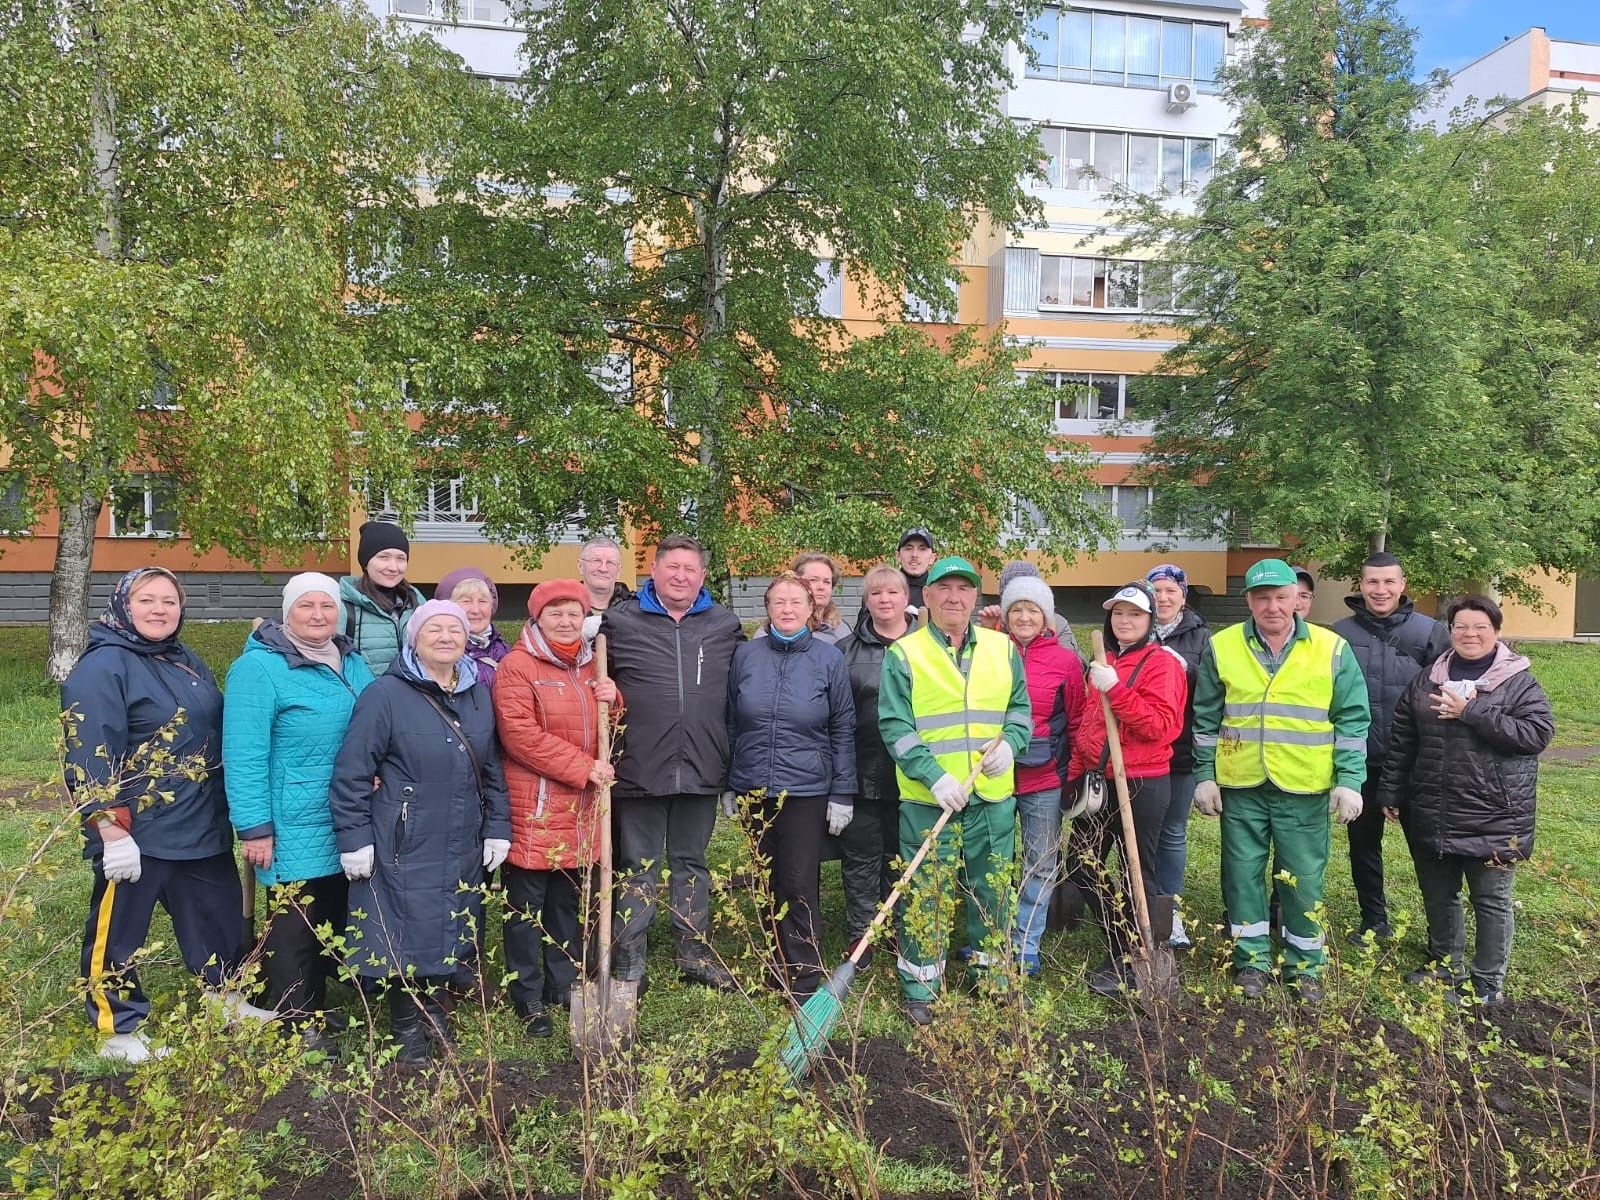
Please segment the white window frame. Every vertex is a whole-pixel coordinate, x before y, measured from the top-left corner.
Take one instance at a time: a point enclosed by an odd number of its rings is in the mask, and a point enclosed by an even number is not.
[[[1198,93],[1212,95],[1220,93],[1220,79],[1199,79],[1195,77],[1196,43],[1200,29],[1220,31],[1223,39],[1219,69],[1226,68],[1229,57],[1229,29],[1225,23],[1084,8],[1076,5],[1051,4],[1042,9],[1037,20],[1054,21],[1054,32],[1050,39],[1054,53],[1052,61],[1033,62],[1030,55],[1024,68],[1028,77],[1106,86],[1163,91],[1175,83],[1190,83]],[[1129,63],[1130,21],[1158,20],[1162,28],[1157,51],[1157,73],[1153,76],[1138,72],[1138,82],[1130,81]],[[1062,66],[1064,18],[1069,14],[1089,21],[1090,39],[1087,67]],[[1120,18],[1120,72],[1110,72],[1095,65],[1095,43],[1094,26],[1096,19],[1113,23]],[[1166,41],[1180,26],[1187,27],[1188,49],[1188,73],[1166,73]],[[1025,38],[1031,46],[1034,41],[1031,28]],[[1115,80],[1107,75],[1121,76]]]
[[[18,538],[31,536],[33,531],[24,521],[27,487],[23,479],[17,478],[9,481],[0,491],[0,538]]]
[[[1101,485],[1097,495],[1091,493],[1089,502],[1116,520],[1119,533],[1125,537],[1129,535],[1167,535],[1171,532],[1153,527],[1147,529],[1140,526],[1131,527],[1123,523],[1120,513],[1120,499],[1123,492],[1144,492],[1143,513],[1148,513],[1154,503],[1154,488],[1123,483],[1112,485]]]
[[[469,16],[474,0],[415,0],[408,6],[402,8],[402,0],[389,0],[388,9],[390,15],[406,20],[430,22],[479,28],[519,30],[524,28],[513,22],[514,7],[503,0],[489,0],[490,3],[501,3],[506,10],[506,17],[499,21]],[[412,11],[416,7],[425,11]]]
[[[944,296],[930,299],[917,294],[907,287],[903,294],[903,314],[906,321],[912,323],[941,324],[953,324],[958,322],[959,302],[959,283],[950,280],[944,286]]]
[[[176,526],[177,492],[168,475],[154,472],[144,472],[131,475],[113,487],[107,501],[109,537],[118,538],[156,538],[181,536],[180,528],[165,529],[157,527],[156,518],[162,509],[172,510]],[[139,528],[123,528],[119,519],[118,494],[130,492],[135,488],[141,488],[143,520]]]
[[[1205,143],[1211,146],[1213,175],[1217,159],[1217,138],[1139,130],[1108,129],[1046,124],[1038,125],[1042,140],[1051,134],[1060,135],[1060,155],[1044,154],[1042,163],[1047,189],[1086,195],[1113,195],[1121,188],[1137,194],[1182,196],[1196,194],[1204,185],[1195,183],[1191,170],[1196,143]],[[1152,191],[1137,192],[1131,185],[1132,139],[1136,137],[1152,137],[1158,140],[1157,187]],[[1183,178],[1176,192],[1168,189],[1161,180],[1160,156],[1164,148],[1161,143],[1169,141],[1181,142],[1183,150]],[[1112,179],[1095,173],[1100,137],[1115,137],[1123,140],[1120,178]],[[1087,135],[1089,139],[1088,155],[1076,169],[1082,173],[1080,184],[1067,184],[1065,177],[1068,160],[1066,152],[1067,134]]]
[[[817,287],[814,298],[816,312],[821,318],[842,319],[844,315],[844,272],[842,266],[837,260],[829,258],[817,258],[815,269]]]

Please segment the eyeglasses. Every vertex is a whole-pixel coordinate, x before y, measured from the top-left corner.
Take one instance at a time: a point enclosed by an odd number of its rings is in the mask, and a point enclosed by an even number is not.
[[[1488,624],[1465,626],[1457,624],[1451,626],[1451,632],[1469,635],[1489,635],[1494,633],[1494,627]]]

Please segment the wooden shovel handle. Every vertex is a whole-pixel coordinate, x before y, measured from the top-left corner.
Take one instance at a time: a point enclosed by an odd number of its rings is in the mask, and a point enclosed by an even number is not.
[[[1124,837],[1123,852],[1129,876],[1129,887],[1134,900],[1135,916],[1141,944],[1141,955],[1148,959],[1152,952],[1153,938],[1147,898],[1143,885],[1141,865],[1118,724],[1111,708],[1107,694],[1097,690],[1105,719],[1107,742]],[[1106,666],[1103,631],[1096,629],[1091,632],[1096,665]]]
[[[613,890],[613,855],[611,811],[611,782],[604,782],[597,786],[597,817],[600,829],[599,864],[599,940],[598,989],[600,1015],[603,1021],[608,1013],[612,951]],[[610,704],[601,700],[599,704],[598,761],[609,764],[611,756]],[[607,641],[604,634],[597,634],[595,641],[595,659],[597,679],[608,678]]]

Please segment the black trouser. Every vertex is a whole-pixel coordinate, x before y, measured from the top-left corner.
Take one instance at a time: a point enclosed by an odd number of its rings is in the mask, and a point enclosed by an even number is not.
[[[618,797],[613,803],[615,843],[622,870],[614,924],[614,978],[638,981],[645,971],[648,930],[655,913],[660,870],[668,868],[670,914],[677,942],[678,966],[694,968],[711,957],[706,940],[709,930],[710,878],[705,855],[715,821],[717,800],[714,795],[681,794],[668,796]]]
[[[1378,772],[1381,768],[1381,760],[1368,760],[1368,778],[1361,788],[1364,805],[1362,814],[1347,826],[1352,881],[1358,897],[1362,931],[1388,929],[1382,850],[1385,819],[1377,798]]]
[[[1115,901],[1111,893],[1114,885],[1103,864],[1113,843],[1121,849],[1123,831],[1114,781],[1108,776],[1106,801],[1098,814],[1074,818],[1067,846],[1066,878],[1086,895],[1093,897],[1107,934],[1109,953],[1115,962],[1127,953],[1134,916],[1129,891],[1124,886]],[[1161,829],[1171,797],[1170,775],[1128,780],[1141,877],[1147,898],[1157,895],[1156,877]]]
[[[232,852],[194,860],[171,860],[142,855],[140,880],[131,883],[106,881],[98,857],[94,861],[94,878],[81,956],[81,972],[87,982],[86,1009],[91,1022],[103,1035],[134,1032],[148,1015],[150,1006],[128,961],[143,947],[157,903],[168,912],[186,967],[214,988],[233,970],[243,934],[241,883]]]
[[[503,869],[508,909],[505,925],[505,951],[510,993],[517,1011],[525,1014],[546,1003],[566,1003],[582,962],[582,927],[579,919],[583,874],[579,869],[553,870],[526,869],[507,863]]]
[[[848,935],[852,943],[865,932],[877,909],[888,896],[896,877],[890,866],[899,853],[899,801],[856,796],[852,820],[838,836]]]
[[[764,827],[760,845],[761,855],[768,862],[773,913],[786,909],[781,917],[772,917],[780,959],[789,985],[798,988],[815,987],[822,973],[821,940],[823,924],[820,903],[820,865],[826,839],[826,796],[800,797],[789,795],[782,799],[762,798],[758,817]]]
[[[268,902],[273,911],[263,939],[263,974],[265,1006],[291,1016],[303,1017],[325,1008],[326,982],[330,964],[337,966],[338,956],[329,952],[315,932],[320,924],[329,924],[336,939],[344,933],[348,920],[348,880],[340,873],[296,883],[273,886],[268,891]],[[298,889],[298,898],[291,902],[288,895]]]

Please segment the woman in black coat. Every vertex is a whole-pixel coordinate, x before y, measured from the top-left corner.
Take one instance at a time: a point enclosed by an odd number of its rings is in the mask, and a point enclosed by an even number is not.
[[[389,989],[391,1020],[401,1062],[420,1063],[430,1058],[429,1037],[449,1044],[443,992],[458,964],[472,961],[475,930],[483,919],[481,893],[473,893],[504,860],[511,844],[509,805],[495,734],[491,696],[466,652],[469,624],[465,613],[452,602],[434,600],[422,605],[406,623],[406,644],[385,675],[361,692],[335,764],[330,794],[342,868],[352,883],[349,900],[352,922],[346,958],[362,978],[404,982]]]
[[[1497,639],[1503,619],[1498,605],[1484,596],[1467,596],[1448,605],[1445,616],[1452,647],[1410,683],[1397,706],[1378,793],[1387,816],[1402,823],[1416,868],[1428,922],[1429,963],[1405,977],[1412,983],[1438,980],[1463,989],[1465,937],[1460,893],[1464,877],[1475,913],[1477,935],[1471,971],[1472,989],[1482,1004],[1501,1002],[1513,931],[1512,896],[1515,864],[1530,856],[1534,839],[1538,757],[1554,737],[1551,704],[1529,670],[1530,662]]]
[[[797,577],[785,572],[767,587],[765,635],[741,644],[734,653],[730,674],[728,720],[732,756],[728,786],[739,794],[754,795],[757,828],[762,829],[760,852],[769,864],[774,909],[788,908],[775,925],[782,981],[794,995],[809,995],[822,981],[819,870],[826,833],[838,834],[851,822],[856,787],[855,716],[848,671],[839,649],[814,637],[808,625],[814,605],[810,589]]]

